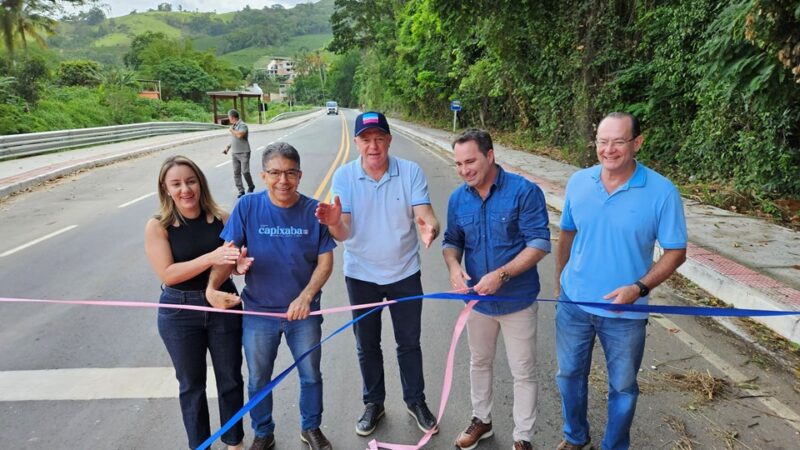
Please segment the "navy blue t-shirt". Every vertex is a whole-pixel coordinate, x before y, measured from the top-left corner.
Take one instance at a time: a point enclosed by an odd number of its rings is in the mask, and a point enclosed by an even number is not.
[[[272,203],[266,191],[243,196],[237,202],[220,236],[224,241],[233,241],[236,246],[247,246],[248,256],[254,257],[254,262],[245,276],[245,287],[241,296],[246,311],[285,312],[290,304],[302,291],[308,283],[317,264],[318,256],[333,250],[336,245],[326,226],[320,224],[314,214],[318,202],[301,194],[299,200],[289,208],[278,207]],[[320,293],[313,299],[311,310],[319,310]]]

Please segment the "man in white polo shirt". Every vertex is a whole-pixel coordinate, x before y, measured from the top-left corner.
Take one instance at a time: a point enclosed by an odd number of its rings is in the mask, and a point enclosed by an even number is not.
[[[333,179],[334,204],[318,204],[316,215],[321,223],[328,225],[331,235],[344,243],[344,273],[351,305],[364,304],[422,294],[419,251],[416,223],[423,243],[427,249],[439,233],[439,224],[431,205],[425,176],[417,163],[388,155],[392,136],[385,116],[377,112],[366,112],[355,118],[355,142],[361,157],[337,169]],[[420,344],[422,300],[403,302],[389,306],[393,325],[404,398],[408,411],[422,431],[437,431],[435,418],[425,403],[422,356]],[[363,382],[363,401],[366,407],[356,426],[356,433],[362,436],[371,434],[384,414],[385,387],[381,338],[381,314],[374,313],[353,325]],[[354,319],[369,310],[360,310],[353,313]]]

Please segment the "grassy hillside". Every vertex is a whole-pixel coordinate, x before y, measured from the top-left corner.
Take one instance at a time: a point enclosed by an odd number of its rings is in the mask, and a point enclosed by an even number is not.
[[[325,34],[317,34],[297,36],[292,38],[283,45],[260,47],[253,47],[228,53],[220,57],[236,65],[251,66],[259,68],[265,67],[271,58],[277,56],[290,57],[298,53],[302,50],[314,50],[325,46],[332,38],[332,34],[329,33]]]
[[[123,57],[135,36],[147,32],[160,32],[172,38],[191,40],[195,49],[201,50],[214,49],[217,56],[234,64],[249,67],[262,67],[272,56],[291,56],[302,50],[315,50],[327,44],[332,37],[329,21],[333,8],[333,0],[322,0],[312,4],[302,4],[290,9],[276,8],[249,9],[221,14],[202,12],[174,11],[170,12],[158,11],[137,12],[124,16],[106,19],[98,23],[90,24],[85,18],[75,17],[59,23],[55,35],[48,39],[49,46],[65,59],[88,58],[106,64],[121,65]]]

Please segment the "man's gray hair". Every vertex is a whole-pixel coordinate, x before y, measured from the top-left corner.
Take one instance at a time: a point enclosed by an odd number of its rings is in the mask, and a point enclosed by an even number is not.
[[[240,118],[239,112],[235,109],[230,109],[228,112],[228,116],[238,119]]]
[[[263,148],[262,161],[262,169],[266,171],[268,162],[272,159],[279,156],[290,160],[296,162],[297,166],[297,169],[300,169],[300,156],[297,150],[293,146],[286,142],[280,142],[280,141],[271,144]]]

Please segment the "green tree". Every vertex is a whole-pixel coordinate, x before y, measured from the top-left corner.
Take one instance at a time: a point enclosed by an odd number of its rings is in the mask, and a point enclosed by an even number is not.
[[[126,68],[118,67],[110,67],[102,71],[95,72],[95,80],[100,84],[101,88],[108,89],[121,89],[125,88],[132,89],[138,89],[140,85],[136,78],[136,73]]]
[[[103,10],[99,6],[95,6],[85,13],[84,19],[87,25],[98,25],[106,19],[106,16]]]
[[[50,78],[50,74],[45,59],[38,55],[26,55],[18,60],[15,69],[16,86],[18,95],[32,106],[36,104],[38,100],[44,84],[48,82]]]
[[[205,92],[212,90],[217,86],[217,80],[213,77],[204,71],[196,61],[181,59],[169,58],[154,67],[154,74],[157,79],[161,80],[162,90],[162,97],[166,100],[177,98],[199,102],[205,99]]]
[[[1,0],[0,5],[0,33],[3,37],[3,42],[7,51],[13,55],[18,43],[24,48],[28,46],[26,41],[30,38],[45,47],[44,39],[41,33],[52,34],[55,20],[50,18],[62,9],[62,4],[83,5],[87,0]]]
[[[96,86],[98,83],[98,76],[102,69],[101,65],[95,61],[89,60],[74,60],[70,61],[64,61],[60,63],[57,72],[56,77],[59,84],[67,86]]]
[[[168,40],[167,36],[161,32],[151,32],[149,31],[135,36],[131,44],[129,51],[125,54],[123,58],[125,65],[137,71],[142,64],[142,53],[155,42]]]
[[[360,50],[354,49],[342,55],[337,55],[330,64],[328,71],[328,75],[329,97],[337,101],[340,106],[351,107],[358,107],[359,105],[355,83],[355,77],[357,68],[361,59]]]

